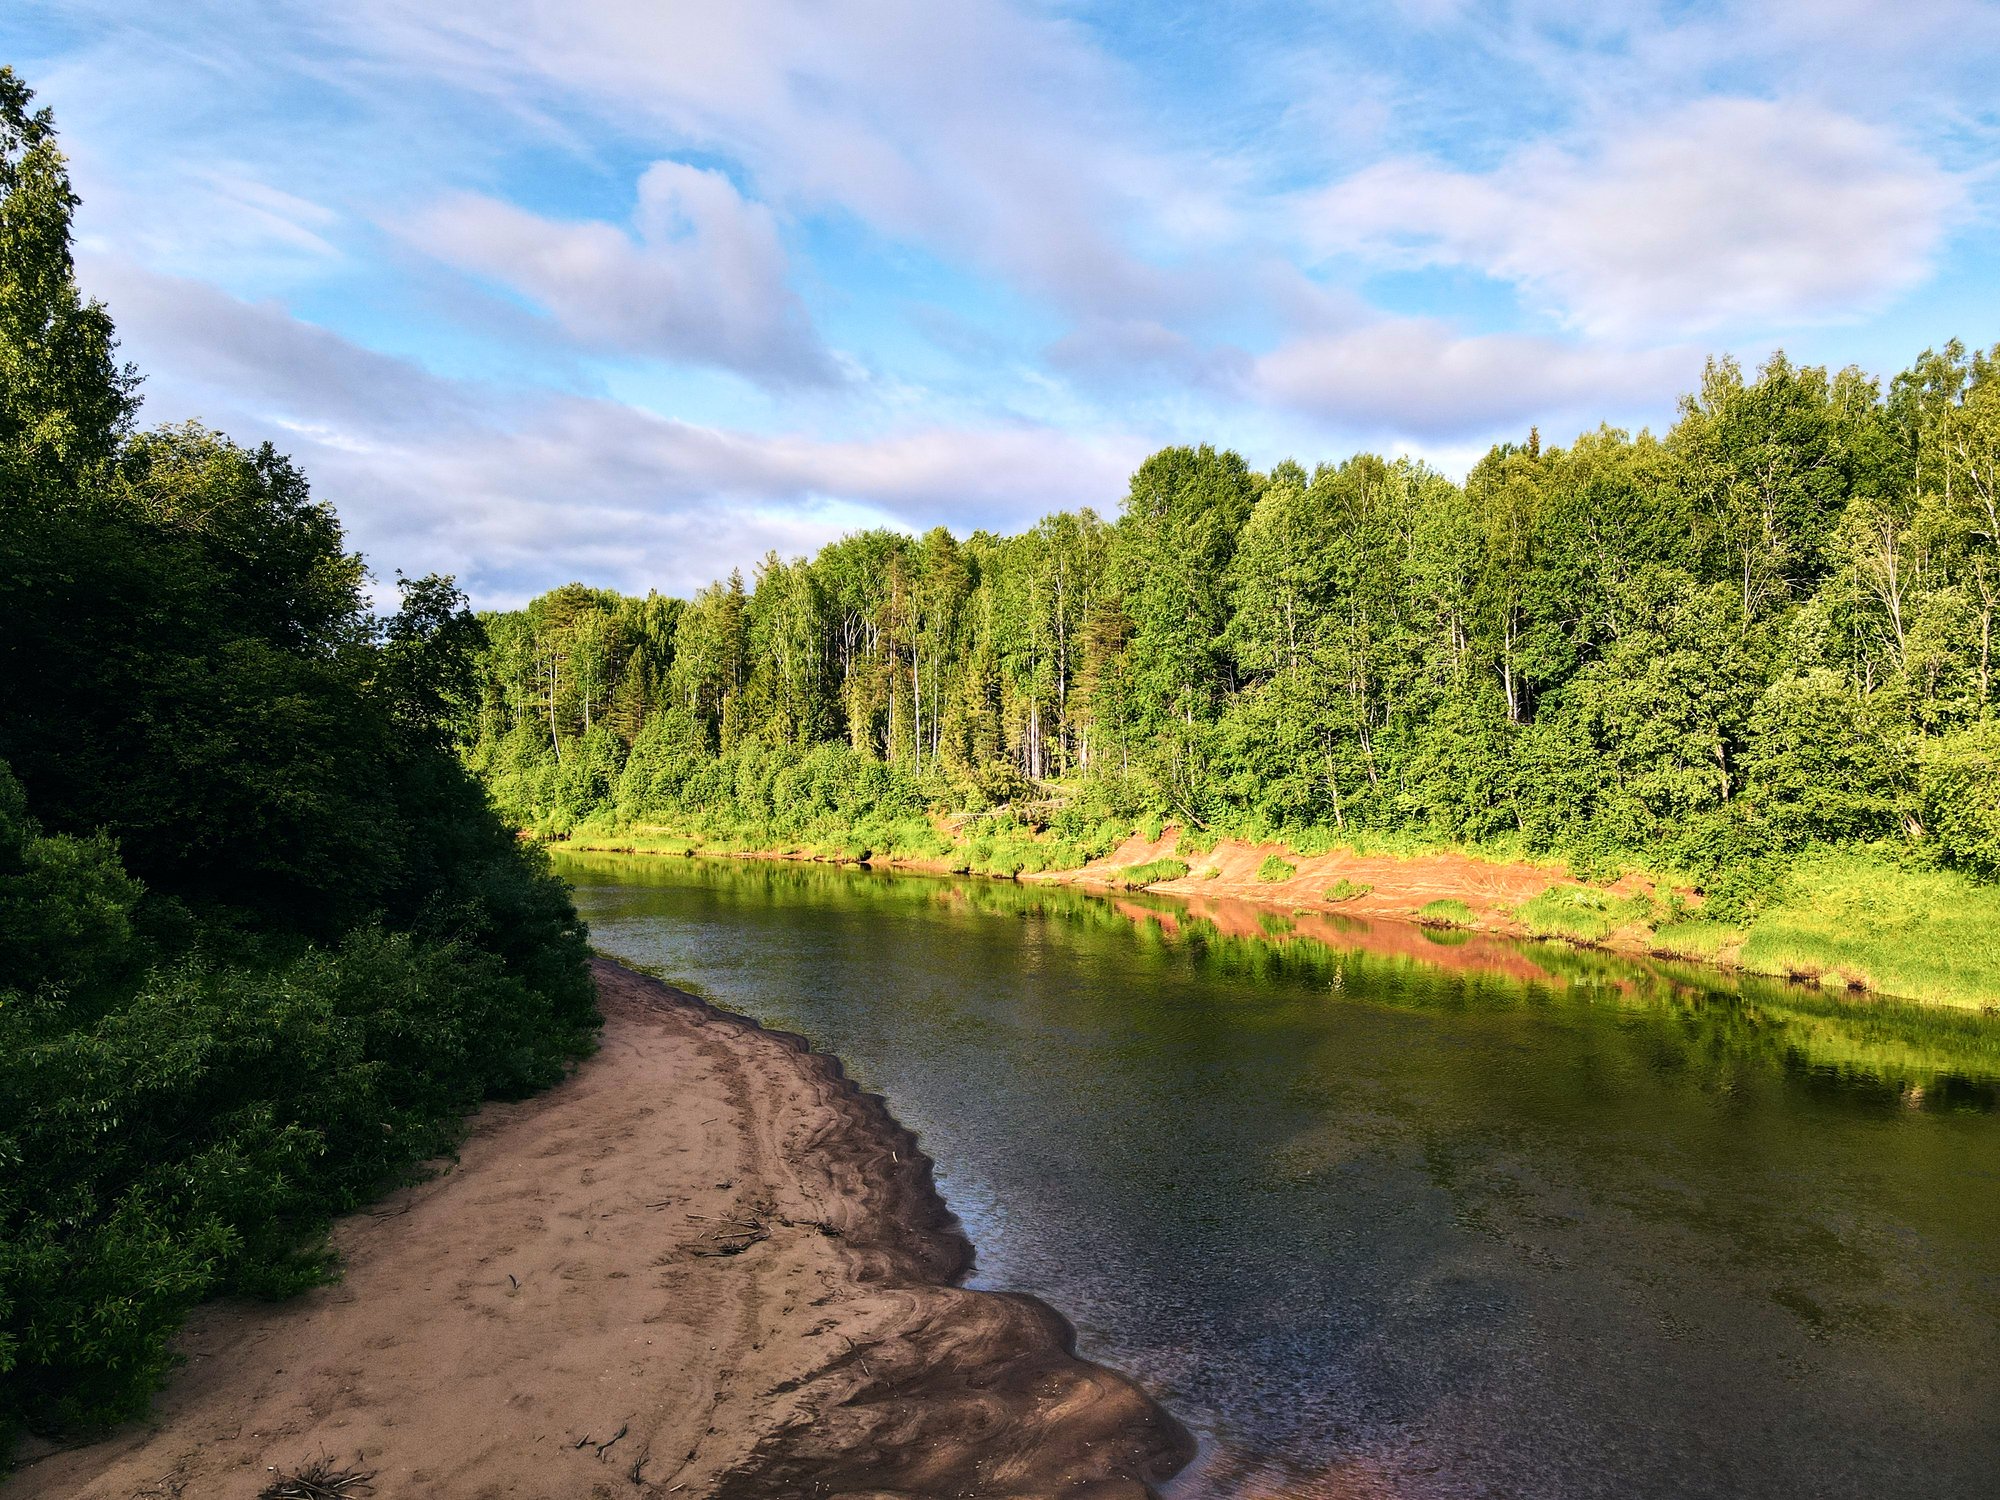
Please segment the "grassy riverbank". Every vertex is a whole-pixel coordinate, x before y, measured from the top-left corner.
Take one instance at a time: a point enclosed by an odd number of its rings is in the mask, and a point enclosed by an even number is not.
[[[2000,888],[1952,871],[1914,869],[1868,851],[1827,851],[1804,855],[1787,870],[1762,872],[1764,887],[1747,913],[1720,921],[1704,895],[1667,873],[1630,870],[1594,883],[1578,880],[1564,866],[1519,858],[1504,850],[1466,849],[1393,838],[1278,844],[1214,838],[1159,824],[1039,830],[1004,816],[932,821],[912,819],[817,839],[762,838],[742,828],[579,827],[563,843],[574,849],[651,854],[772,857],[1159,892],[1445,926],[1693,961],[1733,971],[1806,980],[1833,989],[1969,1009],[2000,1009]]]

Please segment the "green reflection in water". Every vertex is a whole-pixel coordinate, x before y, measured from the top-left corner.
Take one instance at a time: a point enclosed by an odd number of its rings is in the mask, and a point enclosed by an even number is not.
[[[1377,1003],[1427,1006],[1581,1004],[1672,1018],[1658,1042],[1681,1049],[1687,1066],[1710,1070],[1764,1066],[1822,1069],[1890,1090],[1910,1109],[2000,1109],[2000,1021],[1968,1010],[1862,997],[1676,962],[1643,960],[1552,942],[1524,942],[1325,913],[1299,914],[1243,901],[1191,899],[1141,892],[1109,896],[1073,887],[991,880],[946,880],[811,863],[712,859],[693,861],[563,852],[561,869],[633,885],[682,885],[692,864],[703,882],[721,889],[764,890],[776,882],[798,897],[890,912],[955,911],[1045,920],[1072,929],[1073,942],[1093,934],[1132,937],[1147,951],[1198,956],[1221,972],[1252,979],[1283,977],[1362,995]],[[1479,984],[1457,993],[1394,983],[1394,976],[1448,959],[1460,972],[1513,983]]]
[[[609,858],[563,858],[601,945],[836,1050],[923,1135],[977,1244],[988,1282],[1038,1291],[1076,1319],[1088,1350],[1142,1376],[1203,1430],[1210,1448],[1189,1493],[1346,1494],[1362,1483],[1423,1495],[1864,1495],[1895,1486],[1974,1494],[2000,1463],[2000,1025],[1979,1015],[1876,1002],[1573,949],[1225,902],[755,862]]]

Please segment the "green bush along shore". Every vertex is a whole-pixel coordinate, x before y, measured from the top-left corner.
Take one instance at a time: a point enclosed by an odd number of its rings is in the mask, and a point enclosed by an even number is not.
[[[66,1438],[142,1412],[170,1365],[170,1337],[193,1304],[220,1292],[279,1296],[334,1273],[323,1244],[329,1222],[452,1146],[460,1118],[483,1099],[545,1086],[592,1045],[596,1015],[584,934],[563,887],[496,814],[455,753],[482,630],[446,579],[406,582],[399,613],[377,620],[363,607],[363,563],[344,549],[338,521],[285,458],[192,426],[134,432],[136,375],[117,361],[109,313],[77,292],[69,259],[72,194],[50,120],[12,71],[0,69],[0,670],[7,698],[0,724],[0,1465],[20,1429]]]

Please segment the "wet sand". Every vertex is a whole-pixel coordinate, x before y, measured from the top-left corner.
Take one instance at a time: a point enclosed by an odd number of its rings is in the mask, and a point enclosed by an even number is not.
[[[33,1456],[0,1489],[4,1500],[253,1497],[276,1476],[318,1457],[372,1473],[376,1497],[499,1497],[1041,1496],[1140,1497],[1187,1462],[1194,1445],[1179,1424],[1122,1376],[1074,1356],[1067,1323],[1035,1299],[962,1289],[972,1250],[942,1201],[915,1139],[828,1057],[601,959],[595,964],[606,1019],[602,1049],[566,1083],[536,1098],[481,1111],[453,1168],[341,1223],[334,1238],[347,1266],[341,1282],[282,1305],[219,1302],[198,1310],[180,1340],[185,1359],[150,1418],[91,1446]]]

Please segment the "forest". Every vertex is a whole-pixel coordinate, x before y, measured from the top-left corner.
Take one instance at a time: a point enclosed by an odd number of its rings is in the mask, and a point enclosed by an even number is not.
[[[1663,436],[1600,428],[1558,448],[1538,433],[1492,448],[1459,483],[1408,457],[1253,470],[1234,452],[1170,447],[1140,465],[1115,520],[1083,508],[1055,513],[1018,535],[860,532],[804,560],[775,557],[679,600],[566,585],[513,612],[489,614],[469,759],[508,816],[546,834],[644,826],[754,844],[817,843],[852,855],[942,848],[937,813],[975,813],[986,865],[1004,872],[1080,864],[1142,820],[1293,844],[1382,837],[1559,857],[1584,876],[1637,866],[1687,875],[1717,916],[1749,916],[1801,850],[1866,847],[1894,862],[2000,876],[2000,745],[1993,649],[2000,574],[2000,356],[1950,342],[1887,382],[1771,359],[1753,374],[1716,358]]]
[[[119,361],[109,312],[77,290],[70,246],[75,199],[51,119],[12,70],[0,69],[0,876],[0,1468],[20,1431],[70,1438],[142,1412],[171,1363],[170,1338],[193,1305],[214,1294],[282,1296],[335,1275],[327,1226],[453,1145],[464,1115],[482,1100],[549,1085],[592,1047],[597,1017],[584,933],[563,886],[497,816],[457,755],[457,729],[476,694],[480,627],[448,579],[404,580],[400,610],[380,619],[364,605],[365,568],[301,473],[267,446],[250,451],[195,425],[136,430],[138,373]]]

